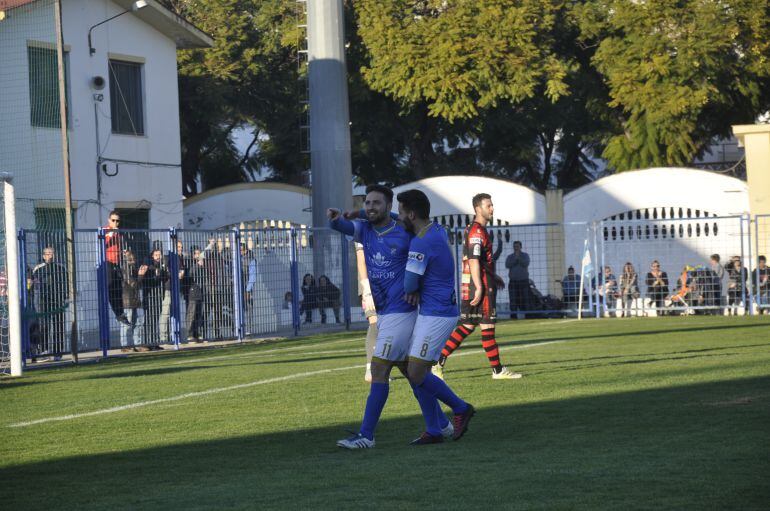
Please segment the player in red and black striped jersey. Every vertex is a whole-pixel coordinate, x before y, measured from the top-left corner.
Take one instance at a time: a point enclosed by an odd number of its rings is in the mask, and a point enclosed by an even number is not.
[[[521,374],[512,372],[502,365],[499,355],[499,350],[495,339],[496,299],[497,289],[505,286],[504,282],[496,273],[491,239],[485,227],[492,219],[494,208],[490,194],[480,193],[473,197],[473,204],[475,215],[473,223],[466,228],[463,249],[463,266],[461,288],[461,309],[460,324],[447,340],[438,363],[434,368],[434,373],[443,378],[443,368],[447,359],[466,337],[474,331],[477,325],[481,325],[482,344],[493,371],[493,379],[513,379],[520,378]]]

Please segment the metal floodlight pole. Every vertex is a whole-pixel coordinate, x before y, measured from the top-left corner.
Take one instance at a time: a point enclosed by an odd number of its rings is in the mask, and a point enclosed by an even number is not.
[[[333,267],[334,247],[336,239],[325,229],[327,225],[326,210],[330,207],[346,210],[352,208],[352,174],[347,77],[345,56],[344,21],[345,14],[342,0],[307,0],[308,74],[310,109],[310,152],[312,179],[311,192],[312,201],[313,251],[313,274],[320,275],[326,273]],[[342,270],[349,273],[355,271],[355,264]],[[342,291],[346,294],[355,293],[355,287]]]
[[[74,231],[72,210],[70,166],[68,144],[66,91],[64,62],[61,0],[55,0],[56,49],[57,53],[58,88],[62,158],[63,165],[65,211],[65,229],[68,283],[68,295],[72,320],[70,332],[70,348],[74,363],[78,363],[77,308],[77,297],[76,268],[74,244]]]

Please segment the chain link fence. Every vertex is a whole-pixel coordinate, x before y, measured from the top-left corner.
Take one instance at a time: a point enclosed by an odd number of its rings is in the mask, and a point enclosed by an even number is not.
[[[746,314],[751,308],[751,283],[747,269],[751,264],[749,217],[727,217],[638,219],[622,219],[600,222],[598,230],[600,260],[597,278],[592,280],[591,286],[600,307],[597,314],[611,317],[680,314]]]
[[[78,332],[78,352],[146,351],[220,340],[241,340],[249,337],[319,333],[367,325],[357,296],[353,242],[339,233],[326,229],[299,228],[219,230],[79,230],[75,232]],[[770,242],[770,216],[757,216],[751,223],[748,217],[721,217],[682,219],[620,219],[589,224],[581,223],[489,226],[497,272],[505,279],[507,290],[498,294],[498,313],[500,318],[575,317],[582,303],[582,317],[658,316],[672,314],[748,314],[770,311],[768,296],[768,270],[763,258]],[[66,356],[73,350],[67,333],[74,308],[68,300],[65,242],[63,231],[21,230],[18,237],[22,316],[22,347],[27,362]],[[0,332],[3,360],[7,361],[7,298],[4,272],[0,274]],[[464,228],[447,229],[460,274]]]
[[[770,314],[770,270],[767,265],[767,258],[770,253],[770,215],[756,215],[754,223],[754,253],[756,256],[756,263],[753,269],[751,282],[754,293],[754,302],[759,313],[764,314]]]

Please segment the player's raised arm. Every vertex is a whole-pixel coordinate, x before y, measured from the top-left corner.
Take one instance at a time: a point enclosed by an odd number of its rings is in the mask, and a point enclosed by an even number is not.
[[[355,228],[354,223],[342,217],[341,210],[334,208],[329,208],[327,211],[327,218],[330,220],[329,225],[332,229],[350,236],[354,236],[355,232]]]

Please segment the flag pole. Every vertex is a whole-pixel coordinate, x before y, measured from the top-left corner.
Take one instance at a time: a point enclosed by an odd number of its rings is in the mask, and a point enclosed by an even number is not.
[[[587,252],[590,258],[590,254],[588,251],[588,239],[586,239],[584,244],[584,248],[581,260],[580,283],[579,291],[578,312],[578,320],[582,320],[582,308],[584,292],[584,284],[586,263],[586,259]]]
[[[579,293],[578,316],[578,320],[582,320],[582,307],[584,291],[584,266],[581,262],[581,271],[580,286]]]

